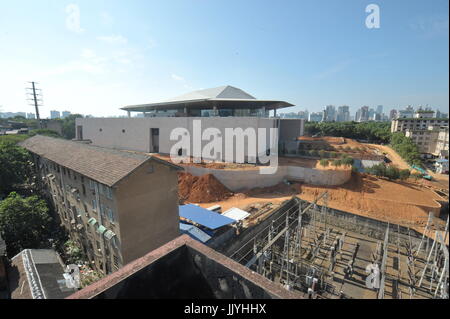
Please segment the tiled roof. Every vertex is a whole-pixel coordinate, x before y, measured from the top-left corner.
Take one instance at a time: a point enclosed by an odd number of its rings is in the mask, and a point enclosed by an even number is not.
[[[125,177],[145,162],[152,158],[141,154],[136,154],[129,152],[116,150],[89,145],[79,142],[75,142],[62,139],[36,135],[20,143],[20,145],[29,151],[99,182],[107,185],[112,186]]]
[[[75,290],[72,288],[68,288],[58,282],[64,282],[64,265],[61,263],[57,254],[53,249],[25,249],[11,259],[11,265],[8,269],[8,276],[11,298],[14,299],[61,299],[73,294]]]

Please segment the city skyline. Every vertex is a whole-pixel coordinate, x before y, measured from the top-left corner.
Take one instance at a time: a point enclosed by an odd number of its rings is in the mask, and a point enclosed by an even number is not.
[[[4,15],[0,21],[0,39],[3,48],[0,53],[0,103],[3,111],[35,111],[26,102],[24,93],[27,81],[37,81],[45,99],[41,108],[43,115],[62,104],[73,113],[113,116],[125,114],[119,108],[125,105],[155,102],[198,89],[224,85],[239,86],[261,100],[270,97],[288,101],[296,106],[285,111],[322,111],[326,105],[349,105],[352,114],[363,105],[383,105],[386,111],[408,105],[427,105],[445,112],[449,105],[448,80],[448,1],[378,1],[381,17],[379,29],[368,29],[365,24],[367,1],[359,0],[345,2],[329,1],[289,1],[284,3],[251,1],[245,2],[218,1],[197,3],[152,1],[127,4],[117,1],[92,3],[84,0],[73,2],[47,2],[45,6],[38,2],[21,0],[22,6],[14,2],[2,3],[1,8]],[[269,28],[264,22],[280,17],[283,22]],[[249,13],[258,15],[258,19],[248,19]]]

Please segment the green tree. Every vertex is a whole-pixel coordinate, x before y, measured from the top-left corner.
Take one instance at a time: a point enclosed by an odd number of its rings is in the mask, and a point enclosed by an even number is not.
[[[75,122],[76,118],[83,118],[83,115],[79,114],[71,114],[62,120],[62,133],[63,137],[67,139],[71,139],[75,138]]]
[[[45,201],[40,199],[36,196],[32,196],[23,198],[15,192],[11,192],[7,198],[0,202],[0,231],[6,243],[9,256],[15,255],[23,249],[32,248],[42,248],[49,247],[49,239],[52,232],[52,219],[49,214],[49,210]]]
[[[0,194],[8,194],[10,191],[15,190],[16,185],[22,184],[27,182],[31,172],[31,168],[30,164],[31,158],[27,151],[13,142],[0,140]]]

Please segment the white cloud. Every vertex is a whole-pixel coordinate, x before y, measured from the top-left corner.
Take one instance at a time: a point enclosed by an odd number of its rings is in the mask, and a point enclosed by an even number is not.
[[[185,81],[185,80],[184,78],[180,76],[175,74],[171,74],[172,79],[173,79],[177,81]]]
[[[100,13],[100,18],[102,25],[109,27],[114,23],[114,19],[113,18],[108,12],[104,11]]]
[[[74,4],[70,4],[66,6],[65,11],[68,14],[66,18],[66,26],[68,30],[77,33],[82,33],[85,29],[81,28],[80,21],[80,10],[78,5]]]
[[[350,60],[345,60],[347,61],[342,61],[338,63],[324,71],[314,76],[315,78],[320,80],[331,77],[331,76],[340,72],[344,70],[349,66],[351,62]]]
[[[110,36],[103,36],[97,37],[97,39],[103,42],[105,42],[109,44],[126,44],[128,41],[128,39],[120,35],[112,35]]]

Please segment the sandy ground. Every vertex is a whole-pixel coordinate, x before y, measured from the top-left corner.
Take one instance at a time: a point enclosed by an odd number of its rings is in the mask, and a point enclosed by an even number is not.
[[[366,144],[366,145],[374,148],[379,150],[380,152],[385,153],[386,153],[387,157],[391,160],[393,165],[400,169],[410,169],[410,166],[392,149],[388,146],[384,145],[372,144]]]
[[[280,184],[274,187],[257,189],[244,193],[236,194],[228,199],[223,201],[201,204],[205,208],[216,204],[221,205],[224,211],[234,206],[243,209],[250,204],[271,202],[275,204],[287,200],[294,195],[309,201],[314,201],[323,191],[328,191],[328,206],[337,209],[376,219],[400,224],[411,227],[420,227],[425,225],[427,220],[429,211],[439,212],[440,205],[436,200],[444,199],[429,189],[411,181],[401,182],[394,182],[362,174],[355,174],[350,182],[338,187],[326,187],[303,184],[296,184],[289,186]]]

